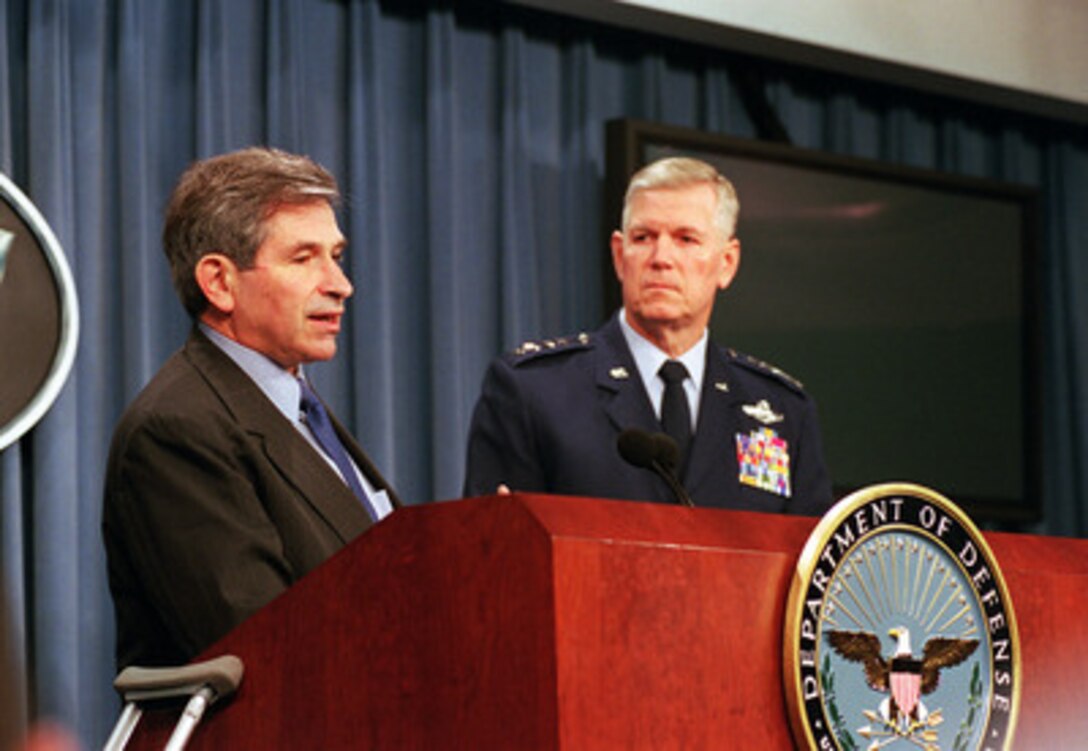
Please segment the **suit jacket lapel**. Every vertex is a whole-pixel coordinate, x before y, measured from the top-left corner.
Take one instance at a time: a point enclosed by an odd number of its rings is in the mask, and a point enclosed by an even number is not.
[[[378,490],[384,490],[393,508],[398,508],[403,505],[390,484],[387,482],[362,448],[331,411],[329,411],[330,419],[341,441],[360,470],[366,477],[373,487]]]
[[[314,449],[293,425],[289,423],[246,373],[195,328],[185,348],[192,362],[222,399],[226,408],[246,431],[260,442],[270,462],[346,543],[370,525],[369,516],[351,491],[328,464],[314,455]],[[364,463],[377,474],[368,460]]]

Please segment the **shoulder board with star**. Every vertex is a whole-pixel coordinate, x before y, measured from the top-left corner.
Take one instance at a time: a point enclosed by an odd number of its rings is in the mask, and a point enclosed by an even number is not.
[[[515,365],[533,360],[540,357],[590,348],[591,338],[589,334],[583,332],[575,335],[546,339],[525,341],[510,353]]]
[[[759,359],[732,349],[727,349],[727,353],[733,362],[752,371],[775,378],[794,390],[804,394],[804,387],[802,382],[777,367]]]

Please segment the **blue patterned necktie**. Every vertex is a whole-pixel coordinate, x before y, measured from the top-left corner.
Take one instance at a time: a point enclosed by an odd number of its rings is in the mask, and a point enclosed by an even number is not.
[[[378,516],[365,490],[362,486],[346,450],[336,433],[324,406],[305,380],[299,379],[300,391],[300,406],[306,422],[319,444],[336,466],[345,482],[360,501],[372,520],[377,520]]]

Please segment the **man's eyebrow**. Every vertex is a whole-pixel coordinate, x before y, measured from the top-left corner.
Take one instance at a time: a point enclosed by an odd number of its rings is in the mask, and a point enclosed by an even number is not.
[[[302,250],[319,250],[326,246],[321,241],[304,239],[299,241],[292,246],[293,250],[297,251]],[[331,250],[345,250],[348,244],[347,238],[342,238],[331,246]]]

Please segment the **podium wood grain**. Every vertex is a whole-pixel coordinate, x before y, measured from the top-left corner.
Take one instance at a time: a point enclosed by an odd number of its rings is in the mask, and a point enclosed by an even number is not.
[[[208,650],[204,658],[233,652],[247,667],[241,690],[231,702],[211,710],[189,744],[193,749],[654,749],[791,749],[781,678],[782,621],[792,568],[816,519],[520,493],[404,508],[365,534]],[[1088,542],[995,533],[987,536],[1006,577],[1020,621],[1024,688],[1016,748],[1079,748],[1088,735],[1088,697],[1084,677],[1088,662]],[[174,722],[174,714],[148,713],[130,748],[160,748]]]

